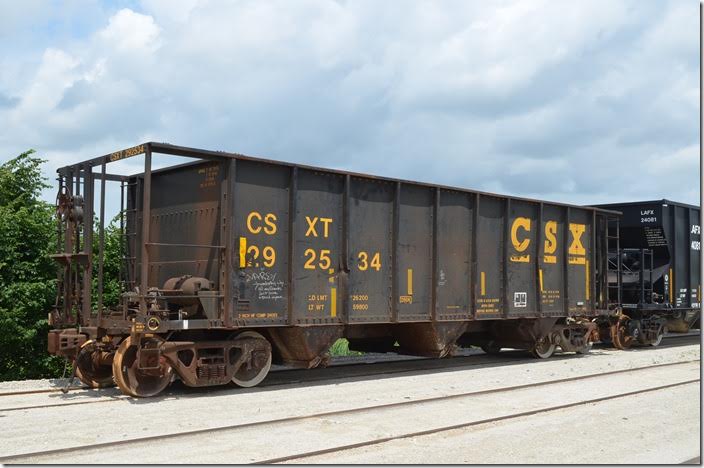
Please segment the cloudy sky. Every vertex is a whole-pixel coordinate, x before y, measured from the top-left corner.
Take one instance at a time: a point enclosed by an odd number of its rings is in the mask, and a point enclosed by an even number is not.
[[[699,3],[693,0],[657,1],[470,1],[284,0],[278,1],[138,0],[113,2],[25,0],[18,2],[0,1],[0,163],[31,147],[48,161],[44,172],[52,176],[57,167],[148,141],[158,141],[382,175],[580,204],[661,198],[699,204]]]

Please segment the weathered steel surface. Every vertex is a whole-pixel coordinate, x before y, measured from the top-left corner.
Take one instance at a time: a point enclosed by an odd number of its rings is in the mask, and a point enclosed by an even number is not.
[[[59,170],[61,187],[59,230],[65,249],[55,258],[63,264],[55,324],[61,328],[80,319],[80,334],[53,331],[50,335],[51,352],[73,357],[87,337],[96,341],[95,356],[114,356],[123,391],[144,396],[160,389],[174,368],[189,385],[221,383],[232,379],[245,386],[258,382],[268,371],[272,358],[306,367],[325,365],[327,350],[336,339],[347,336],[353,348],[404,351],[422,355],[446,356],[457,343],[534,348],[559,321],[579,333],[565,347],[579,350],[590,329],[566,317],[588,318],[608,311],[607,272],[607,220],[614,212],[326,169],[155,143],[148,143]],[[93,179],[100,179],[99,204],[104,207],[104,180],[121,182],[121,220],[124,286],[121,307],[92,312],[91,301],[93,235],[91,222],[94,204]],[[233,368],[234,332],[245,328],[249,338],[272,344],[266,354],[248,353],[246,371]],[[144,153],[145,173],[127,177],[107,174],[105,164]],[[199,158],[197,162],[151,171],[153,152]],[[173,342],[189,349],[198,364],[182,362]],[[100,223],[97,266],[101,271],[104,234]],[[140,366],[141,360],[161,363],[159,369]],[[103,281],[98,281],[97,299],[101,302]]]
[[[594,268],[595,250],[594,239],[604,235],[603,213],[593,209],[560,205],[367,177],[353,176],[248,159],[202,162],[153,172],[150,246],[149,285],[160,287],[167,279],[187,274],[202,276],[218,284],[221,273],[220,248],[229,251],[234,267],[234,321],[238,326],[309,325],[470,320],[591,315],[604,308],[602,269]],[[222,171],[235,174],[233,213],[221,212]],[[220,246],[220,218],[232,216],[233,236]],[[129,191],[129,206],[140,206],[142,186],[133,178],[135,190]],[[137,207],[137,224],[142,215]]]
[[[348,204],[349,219],[347,263],[349,267],[348,280],[348,290],[349,298],[346,310],[348,323],[373,323],[397,321],[398,308],[392,300],[393,286],[393,242],[395,219],[395,206],[396,192],[394,183],[350,177],[349,197]]]

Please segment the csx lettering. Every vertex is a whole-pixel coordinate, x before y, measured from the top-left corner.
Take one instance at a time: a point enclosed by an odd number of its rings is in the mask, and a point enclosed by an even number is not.
[[[545,235],[543,263],[555,264],[557,260],[555,253],[557,249],[557,221],[547,221],[545,225]]]
[[[545,235],[544,252],[547,254],[555,254],[557,247],[557,221],[547,221],[545,227]]]
[[[333,218],[326,218],[312,217],[306,216],[306,219],[308,226],[305,236],[308,237],[318,237],[318,232],[316,226],[319,220],[323,225],[323,237],[328,239],[329,233],[329,225],[333,222]]]
[[[570,223],[569,225],[569,229],[572,234],[572,241],[569,250],[569,255],[586,255],[586,251],[582,243],[581,238],[586,230],[586,225],[582,224]]]
[[[110,162],[114,162],[122,159],[131,157],[140,154],[144,152],[144,145],[140,145],[135,147],[130,148],[123,151],[112,153],[109,157]]]
[[[519,252],[522,252],[526,250],[530,244],[530,239],[528,238],[518,239],[518,232],[520,228],[527,232],[530,232],[531,228],[531,219],[523,217],[519,217],[514,220],[511,230],[511,239],[514,249]]]
[[[257,234],[263,231],[265,233],[269,235],[274,235],[277,231],[277,227],[276,223],[277,219],[276,215],[272,213],[268,213],[263,216],[258,212],[254,211],[248,214],[246,224],[250,233]]]
[[[545,231],[544,252],[543,263],[557,263],[556,253],[558,245],[557,238],[557,232],[558,228],[557,221],[552,220],[545,222]],[[571,235],[571,240],[568,251],[570,255],[581,256],[586,256],[586,250],[582,242],[582,237],[586,231],[586,224],[570,223],[569,228]],[[577,259],[571,258],[570,263],[581,263],[584,259]]]

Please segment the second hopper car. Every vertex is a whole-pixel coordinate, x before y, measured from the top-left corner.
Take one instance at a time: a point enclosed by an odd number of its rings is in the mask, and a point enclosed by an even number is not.
[[[603,208],[620,211],[623,215],[610,221],[609,232],[618,234],[609,238],[609,302],[619,305],[620,314],[601,317],[597,322],[601,329],[601,340],[612,341],[619,349],[635,344],[659,344],[666,332],[686,333],[693,328],[700,328],[701,304],[701,232],[699,207],[663,199],[659,200],[598,205]],[[607,327],[611,331],[624,330],[615,334],[606,331]]]
[[[443,357],[457,346],[476,345],[492,353],[503,347],[528,349],[539,358],[549,357],[559,345],[565,351],[586,352],[599,334],[594,317],[611,314],[608,291],[608,224],[618,213],[609,210],[547,202],[278,162],[232,154],[148,142],[139,146],[59,169],[60,190],[57,202],[61,251],[54,256],[61,265],[57,305],[50,316],[49,348],[52,353],[75,359],[78,378],[94,387],[116,383],[125,394],[146,397],[160,392],[177,376],[188,386],[222,385],[231,381],[243,387],[261,383],[274,361],[307,368],[325,364],[329,347],[339,338],[348,338],[351,349]],[[108,307],[103,296],[106,183],[116,182],[122,190],[120,233],[122,303]],[[106,172],[109,163],[144,154],[144,173],[129,177]],[[196,158],[196,162],[152,171],[152,155],[158,153]],[[95,233],[91,221],[98,211],[101,217]]]

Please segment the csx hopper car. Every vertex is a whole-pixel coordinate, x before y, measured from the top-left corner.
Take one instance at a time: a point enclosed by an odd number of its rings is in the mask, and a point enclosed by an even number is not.
[[[61,264],[56,306],[50,314],[49,352],[72,359],[77,377],[92,388],[116,384],[123,393],[138,397],[157,395],[177,377],[190,387],[233,384],[248,388],[264,380],[273,362],[306,368],[326,365],[331,344],[346,337],[352,349],[441,357],[450,355],[456,346],[479,346],[491,354],[505,347],[528,349],[538,358],[548,358],[558,347],[567,352],[587,353],[602,329],[623,343],[630,330],[615,318],[623,311],[610,295],[609,245],[615,235],[609,229],[620,213],[608,209],[561,204],[319,168],[157,143],[147,143],[59,169],[57,212],[60,251],[53,257]],[[118,183],[121,189],[119,224],[122,293],[119,305],[106,305],[104,296],[106,183]],[[144,172],[130,177],[106,171],[112,162],[138,156],[144,158]],[[193,158],[197,161],[152,171],[152,155],[157,153]],[[97,211],[101,217],[95,230],[92,221]]]

